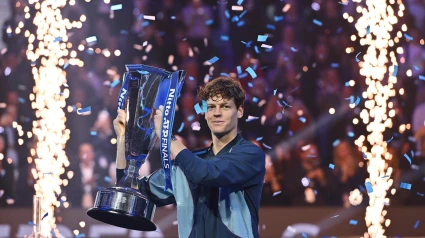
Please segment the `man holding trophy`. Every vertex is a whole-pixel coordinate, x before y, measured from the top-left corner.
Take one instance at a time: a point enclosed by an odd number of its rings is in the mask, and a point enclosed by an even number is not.
[[[259,237],[258,227],[259,221],[258,213],[265,171],[265,155],[259,147],[244,139],[237,131],[238,121],[243,115],[245,92],[238,81],[227,77],[219,77],[209,82],[198,90],[198,96],[203,102],[205,110],[205,118],[211,131],[212,139],[212,144],[207,148],[191,152],[171,134],[172,124],[175,109],[169,99],[169,94],[156,109],[153,117],[155,134],[160,140],[160,150],[163,167],[147,177],[137,178],[137,185],[130,186],[140,191],[137,196],[142,197],[157,206],[163,206],[176,203],[177,207],[177,216],[179,237]],[[130,174],[132,161],[127,158],[127,132],[129,120],[126,110],[118,110],[118,115],[114,122],[114,127],[117,134],[117,181],[121,181]],[[108,210],[106,215],[122,211],[109,205],[102,205],[107,197],[108,204],[120,199],[103,196],[101,190],[97,196],[94,209],[99,213]],[[144,215],[146,219],[140,219],[140,227],[128,226],[90,215],[90,209],[88,214],[94,218],[113,225],[140,230],[151,230],[157,226],[149,224],[153,217]],[[120,215],[133,216],[131,212]]]

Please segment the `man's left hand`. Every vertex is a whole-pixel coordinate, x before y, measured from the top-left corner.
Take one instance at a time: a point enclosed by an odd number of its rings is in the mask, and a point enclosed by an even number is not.
[[[159,107],[159,108],[155,110],[154,122],[155,126],[155,132],[158,137],[159,139],[161,134],[161,129],[162,119],[164,107],[162,106]]]

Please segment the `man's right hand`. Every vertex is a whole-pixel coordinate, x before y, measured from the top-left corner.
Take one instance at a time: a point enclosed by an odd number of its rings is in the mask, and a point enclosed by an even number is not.
[[[115,132],[116,132],[118,138],[121,138],[125,136],[126,117],[126,113],[125,110],[118,109],[118,114],[116,118],[113,122]]]

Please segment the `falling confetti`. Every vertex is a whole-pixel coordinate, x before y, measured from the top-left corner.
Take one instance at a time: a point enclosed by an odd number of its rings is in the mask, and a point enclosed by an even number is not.
[[[408,161],[410,165],[412,165],[411,158],[409,157],[410,156],[405,153],[404,156]]]
[[[122,10],[122,4],[118,4],[116,5],[112,5],[110,8],[111,11]]]
[[[356,62],[360,62],[360,58],[359,60],[358,57],[361,53],[360,51],[356,56]]]
[[[282,193],[280,192],[282,191],[276,191],[278,192],[274,192],[273,195],[274,196],[275,196]]]
[[[398,70],[398,65],[393,65],[394,70],[392,76],[395,77],[396,77]]]
[[[268,36],[266,35],[258,35],[257,40],[257,41],[261,42],[265,42],[267,40]]]
[[[335,166],[334,164],[330,163],[329,166],[329,168],[333,170]]]
[[[246,70],[250,75],[252,78],[256,78],[257,76],[257,75],[251,67],[247,67]]]
[[[322,22],[315,19],[313,19],[313,23],[319,26],[322,26],[324,24]]]
[[[368,194],[373,192],[373,188],[371,183],[370,182],[366,182],[365,184],[367,192],[368,192]]]
[[[358,223],[358,221],[356,220],[350,220],[349,224],[352,225],[357,225]]]
[[[410,190],[412,185],[408,183],[401,182],[400,187],[401,188],[405,189]]]
[[[412,39],[414,38],[408,35],[409,34],[404,33],[404,37],[410,41],[414,40]]]

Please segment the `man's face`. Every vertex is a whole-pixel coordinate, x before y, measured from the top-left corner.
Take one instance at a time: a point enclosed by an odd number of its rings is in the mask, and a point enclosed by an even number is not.
[[[205,114],[205,118],[210,129],[212,133],[219,137],[227,134],[236,128],[237,128],[238,118],[241,118],[243,115],[243,108],[242,106],[237,109],[235,104],[234,99],[223,99],[220,94],[207,100],[207,106],[208,110]]]

